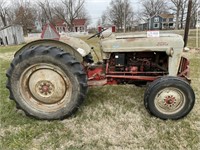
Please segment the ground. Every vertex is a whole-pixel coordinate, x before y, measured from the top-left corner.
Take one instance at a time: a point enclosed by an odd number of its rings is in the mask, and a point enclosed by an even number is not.
[[[200,50],[196,49],[184,54],[191,60],[191,72],[192,86],[196,95],[196,103],[190,114],[185,118],[175,121],[164,121],[151,116],[146,110],[143,104],[143,95],[146,87],[140,88],[130,85],[107,86],[90,88],[86,99],[84,103],[73,117],[60,121],[49,121],[35,120],[24,115],[22,111],[16,109],[13,101],[9,100],[8,92],[5,86],[6,82],[6,78],[5,74],[13,57],[14,52],[23,45],[17,46],[0,47],[0,115],[0,149],[5,150],[16,150],[21,149],[40,150],[64,150],[69,149],[73,150],[88,149],[151,149],[153,150],[158,149],[170,150],[175,149],[189,149],[196,150],[200,149],[200,87],[199,89],[200,81]],[[96,38],[88,42],[98,50],[99,50]],[[189,44],[194,45],[190,40]]]

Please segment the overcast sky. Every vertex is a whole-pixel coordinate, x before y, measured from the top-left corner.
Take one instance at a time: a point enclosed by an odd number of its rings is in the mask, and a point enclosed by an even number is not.
[[[89,26],[96,26],[97,24],[98,19],[101,17],[103,10],[104,12],[109,4],[110,4],[111,0],[86,0],[85,6],[87,10],[91,17],[91,25]],[[141,0],[130,0],[132,6],[135,11],[133,12],[137,12],[139,8],[139,1]]]

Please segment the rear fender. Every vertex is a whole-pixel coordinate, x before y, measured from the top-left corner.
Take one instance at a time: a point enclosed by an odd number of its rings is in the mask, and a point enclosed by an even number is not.
[[[16,52],[14,56],[15,56],[15,57],[19,55],[25,51],[30,49],[30,48],[35,46],[38,45],[50,46],[54,46],[59,48],[65,51],[66,52],[70,53],[71,55],[75,57],[77,61],[81,62],[83,61],[83,57],[85,56],[83,56],[74,48],[68,44],[67,44],[63,42],[49,39],[43,39],[41,40],[37,40],[29,43],[24,46]]]

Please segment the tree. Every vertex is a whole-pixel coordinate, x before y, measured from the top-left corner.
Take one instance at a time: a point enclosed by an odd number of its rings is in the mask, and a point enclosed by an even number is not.
[[[109,24],[109,23],[116,26],[117,28],[122,30],[123,28],[125,32],[125,30],[128,24],[132,18],[133,16],[133,10],[130,4],[131,4],[129,0],[112,0],[110,3],[110,4],[106,11],[103,13],[101,18],[102,24]]]
[[[46,0],[42,1],[38,1],[37,4],[39,7],[40,8],[38,13],[40,17],[38,20],[40,20],[42,22],[42,26],[48,22],[54,25],[54,14],[53,10],[54,11],[52,2],[49,0]]]
[[[142,14],[145,18],[149,18],[157,14],[168,13],[168,2],[165,0],[141,0],[141,2],[143,9]]]
[[[192,4],[191,17],[190,24],[190,28],[195,28],[197,23],[197,13],[200,8],[200,1],[198,0],[193,0]]]
[[[17,24],[21,25],[23,28],[24,33],[25,35],[27,34],[29,29],[32,29],[34,27],[35,15],[33,14],[36,14],[34,9],[31,7],[31,3],[27,1],[19,1],[17,4],[15,11],[15,19],[14,23]]]
[[[180,19],[180,13],[181,15],[181,22],[183,22],[184,15],[186,6],[187,0],[171,0],[171,1],[175,8],[174,8],[176,16],[176,20],[175,29],[178,30],[179,29]]]
[[[62,20],[65,21],[65,24],[66,22],[69,28],[69,30],[72,30],[73,28],[73,23],[74,19],[78,18],[80,15],[82,11],[82,14],[84,10],[84,6],[85,0],[64,0],[60,2],[57,2],[57,4],[55,4],[54,8],[54,12],[57,17]]]
[[[3,26],[7,26],[7,22],[8,12],[8,5],[7,0],[0,0],[0,18],[3,24]]]
[[[183,29],[184,25],[184,20],[186,12],[187,5],[187,1],[189,0],[184,0],[183,3],[181,10],[181,17],[180,21],[181,25],[181,29]]]
[[[108,16],[109,12],[109,8],[107,8],[102,14],[100,18],[98,19],[97,24],[97,25],[108,26],[112,24],[112,20],[110,20],[109,16],[108,18],[109,14]]]

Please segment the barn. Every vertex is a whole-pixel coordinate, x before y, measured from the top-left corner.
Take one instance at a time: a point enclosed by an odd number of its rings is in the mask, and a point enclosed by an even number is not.
[[[11,25],[6,27],[5,27],[1,29],[0,30],[0,45],[15,45],[19,44],[24,43],[24,39],[22,26],[18,25]]]

